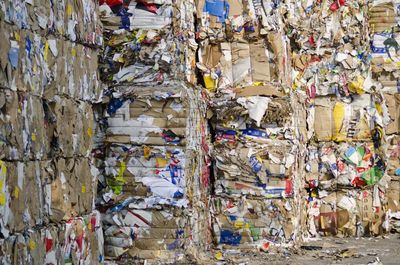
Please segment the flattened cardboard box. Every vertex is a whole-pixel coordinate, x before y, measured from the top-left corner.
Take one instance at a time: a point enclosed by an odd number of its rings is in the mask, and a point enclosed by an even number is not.
[[[53,144],[53,152],[64,157],[72,157],[75,155],[80,155],[85,156],[89,154],[91,150],[93,139],[94,120],[93,111],[90,104],[83,102],[78,102],[65,98],[61,98],[58,101],[49,103],[46,115],[49,117],[49,123],[50,123],[48,132]]]
[[[94,198],[97,191],[97,183],[91,173],[89,161],[87,158],[76,158],[74,159],[58,159],[51,162],[46,169],[50,183],[46,184],[51,186],[51,189],[46,192],[46,196],[51,197],[50,206],[49,218],[54,222],[58,222],[89,213],[93,210]]]
[[[41,170],[43,166],[42,162],[38,161],[33,162],[9,162],[3,163],[2,171],[5,172],[5,181],[3,183],[3,189],[2,200],[0,204],[0,208],[2,209],[1,224],[1,230],[4,237],[4,231],[18,232],[35,226],[44,224],[44,220],[42,184],[42,179]]]
[[[132,103],[126,102],[122,107],[117,110],[116,114],[109,118],[109,126],[107,129],[107,142],[128,143],[155,145],[174,144],[181,145],[185,143],[187,116],[184,115],[188,113],[187,104],[176,99],[160,100],[148,99],[147,101],[142,99],[134,99]],[[172,139],[168,140],[170,136]]]
[[[390,186],[386,192],[387,200],[387,208],[393,212],[399,212],[400,210],[400,182],[398,181],[393,181],[393,179],[390,183]]]
[[[272,50],[283,56],[282,48],[274,42],[280,42],[274,37],[270,38],[274,41],[272,45],[262,40],[258,40],[254,42],[248,42],[243,39],[231,42],[225,42],[218,44],[205,44],[201,51],[202,58],[201,62],[205,67],[214,71],[217,67],[221,71],[220,78],[216,80],[211,80],[208,73],[204,74],[205,87],[212,91],[216,88],[235,87],[250,87],[256,84],[262,84],[267,85],[274,81],[278,81],[278,73],[282,76],[286,75],[287,70],[284,65],[280,66],[282,64],[276,56],[272,58]],[[285,85],[287,80],[282,79]]]
[[[18,113],[19,107],[19,102],[17,93],[10,90],[0,90],[0,112],[1,116],[0,121],[0,158],[11,160],[12,159],[18,159],[23,156],[24,152],[23,145],[22,127],[23,125],[21,120],[17,117],[21,115]]]
[[[387,126],[386,130],[386,134],[399,134],[400,132],[400,94],[384,94],[385,98],[388,109],[392,122]]]
[[[50,147],[45,130],[45,116],[41,100],[40,98],[23,93],[18,93],[8,90],[0,90],[0,96],[4,99],[2,108],[1,109],[3,116],[2,122],[4,122],[2,128],[3,132],[0,131],[3,143],[2,148],[4,150],[3,155],[10,160],[26,157],[33,159],[42,159],[46,157]]]
[[[355,102],[348,104],[336,101],[328,97],[319,97],[315,99],[315,110],[314,129],[316,138],[320,141],[329,141],[333,140],[337,141],[356,140],[366,140],[371,139],[371,132],[370,125],[371,121],[363,107],[371,105],[369,95],[365,95],[355,98]]]

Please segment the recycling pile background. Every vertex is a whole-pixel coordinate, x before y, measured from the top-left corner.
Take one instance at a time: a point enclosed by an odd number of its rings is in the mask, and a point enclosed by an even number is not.
[[[172,263],[216,262],[220,264],[240,259],[244,254],[262,252],[276,253],[325,236],[353,237],[382,235],[400,230],[400,0],[345,1],[243,0],[68,0],[56,1],[34,0],[16,1],[0,0],[0,259],[2,264],[124,264],[133,261]]]
[[[97,67],[98,48],[102,46],[102,32],[96,12],[98,5],[95,1],[0,1],[0,186],[0,264],[95,264],[104,262],[103,245],[103,232],[101,227],[100,214],[94,210],[94,202],[97,191],[97,170],[91,163],[91,145],[94,127],[92,104],[101,97]]]

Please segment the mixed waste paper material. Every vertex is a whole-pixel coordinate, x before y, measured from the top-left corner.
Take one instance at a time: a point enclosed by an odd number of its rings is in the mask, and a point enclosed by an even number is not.
[[[132,260],[149,264],[189,262],[226,264],[232,255],[248,252],[268,252],[275,248],[288,248],[327,236],[351,237],[376,236],[400,230],[400,0],[321,0],[317,1],[271,0],[28,0],[20,1],[0,0],[0,264],[123,264]]]

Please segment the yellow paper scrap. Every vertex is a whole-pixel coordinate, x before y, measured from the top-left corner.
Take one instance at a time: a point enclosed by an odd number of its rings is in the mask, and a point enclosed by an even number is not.
[[[119,172],[117,177],[116,179],[117,181],[125,183],[126,182],[123,176],[126,169],[126,163],[123,161],[121,161],[120,164]]]
[[[30,239],[28,243],[30,251],[31,250],[35,250],[36,248],[36,244],[34,240]]]
[[[215,258],[218,260],[222,260],[223,259],[223,255],[222,252],[218,251],[220,252],[218,252],[215,254]]]
[[[334,140],[341,141],[345,140],[345,136],[341,135],[342,126],[343,120],[345,116],[345,107],[343,103],[339,102],[338,101],[335,105],[333,112],[333,117],[335,129],[334,133]]]

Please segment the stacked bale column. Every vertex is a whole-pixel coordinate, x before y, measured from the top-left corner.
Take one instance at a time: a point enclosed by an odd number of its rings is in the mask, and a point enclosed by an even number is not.
[[[97,264],[103,261],[102,231],[99,213],[94,212],[94,200],[97,189],[96,171],[91,162],[91,145],[94,127],[92,105],[100,96],[97,68],[98,47],[102,44],[101,28],[96,14],[97,2],[91,1],[2,1],[0,12],[1,55],[0,86],[0,162],[1,171],[0,198],[1,262],[5,264],[55,264],[67,262],[75,264],[88,263]]]

